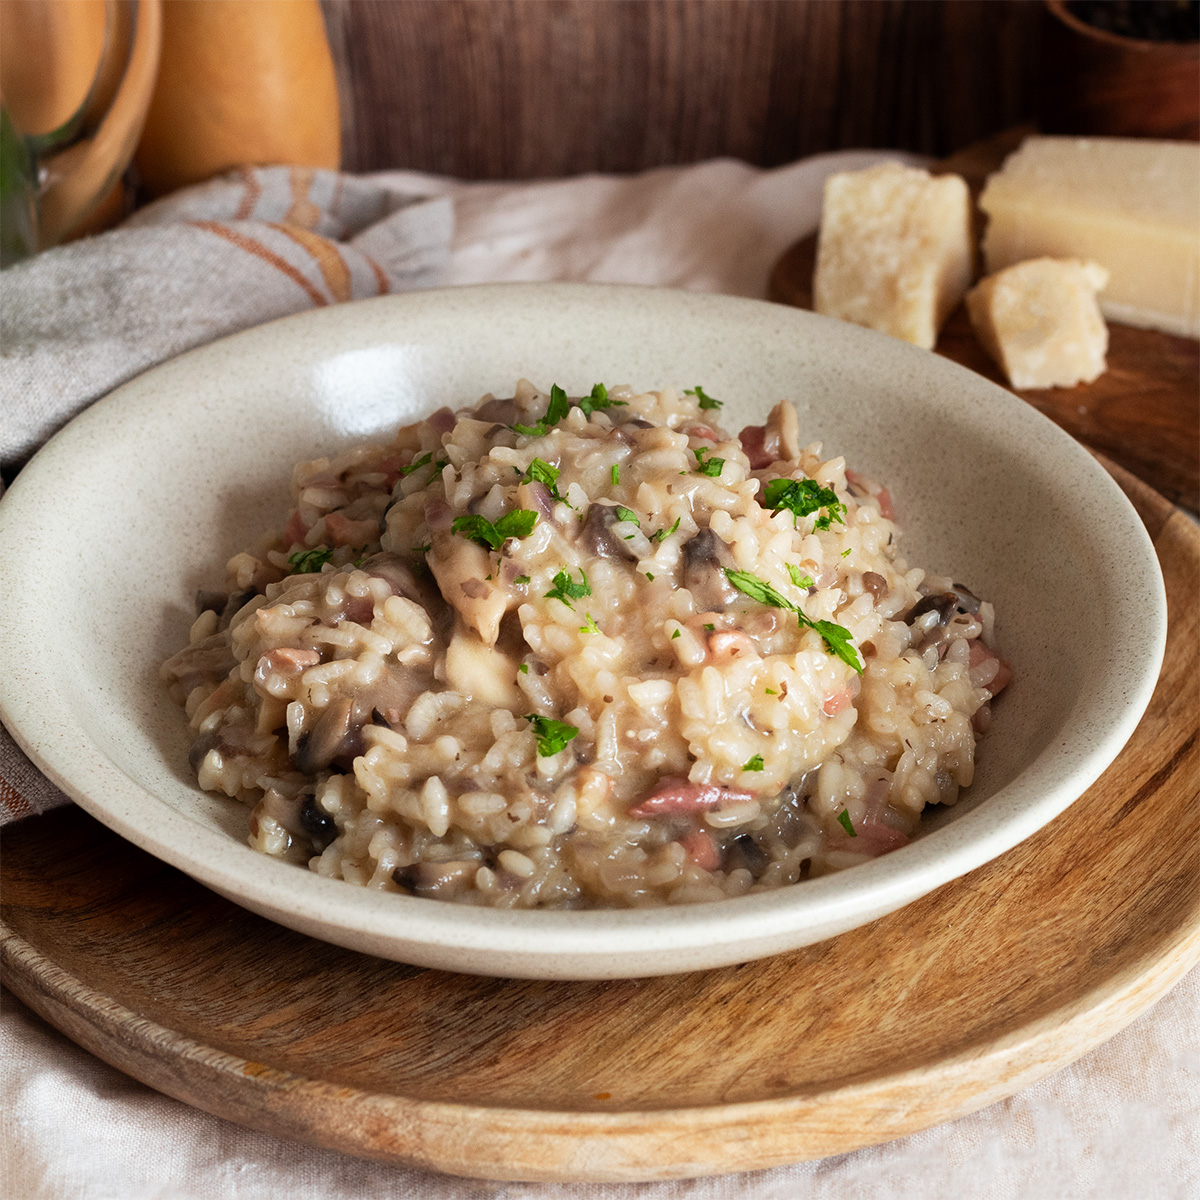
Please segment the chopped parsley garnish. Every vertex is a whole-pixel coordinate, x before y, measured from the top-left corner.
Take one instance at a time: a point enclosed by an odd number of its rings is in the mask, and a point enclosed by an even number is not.
[[[848,557],[852,553],[852,548],[848,548],[841,553],[841,557],[844,558]]]
[[[431,543],[427,543],[414,547],[412,552],[415,554],[426,554],[430,551],[432,547]]]
[[[354,560],[352,565],[356,568],[360,568],[366,560],[368,556],[366,553],[366,548],[364,547],[359,550],[359,556]]]
[[[400,468],[399,475],[405,477],[423,467],[431,464],[432,452],[428,452],[416,459],[407,466]],[[448,460],[443,458],[432,464],[435,473],[440,473],[443,468],[448,465]]]
[[[705,631],[710,632],[715,631],[715,624],[710,623],[706,623],[703,627]]]
[[[837,499],[836,493],[831,489],[823,487],[813,479],[772,479],[766,485],[763,495],[763,506],[774,511],[783,509],[793,512],[795,524],[801,518],[824,509],[825,513],[816,520],[814,528],[820,530],[828,530],[834,520],[844,524],[845,505]]]
[[[579,729],[569,724],[531,713],[524,718],[531,723],[538,738],[538,756],[548,757],[556,754],[578,735]]]
[[[600,633],[601,631],[594,618],[590,613],[585,613],[586,623],[578,628],[580,633]]]
[[[519,672],[524,674],[528,674],[529,668],[527,663],[521,663],[518,668]]]
[[[736,589],[753,599],[777,608],[796,612],[795,606],[769,583],[748,572],[726,568],[723,572]]]
[[[693,395],[697,398],[699,409],[706,410],[718,409],[722,407],[723,402],[708,395],[700,385],[693,388],[685,389],[684,395]]]
[[[609,399],[607,389],[602,383],[598,383],[593,386],[590,394],[581,398],[578,407],[589,417],[595,411],[603,410],[618,406],[626,406],[627,402]]]
[[[615,486],[619,485],[620,479],[620,468],[618,464],[613,464],[610,473],[611,482]]]
[[[289,556],[288,561],[292,568],[289,574],[303,574],[320,572],[323,566],[331,561],[334,551],[324,546],[305,551],[297,552]]]
[[[843,809],[837,816],[837,820],[850,837],[856,837],[858,836],[853,826],[852,821],[847,810]]]
[[[844,661],[860,674],[863,670],[862,660],[853,644],[851,634],[845,627],[827,620],[811,621],[803,613],[797,613],[801,624],[815,631],[824,641],[828,650]]]
[[[671,635],[671,640],[678,639],[681,635],[681,630],[677,628]]]
[[[650,581],[653,581],[655,577],[652,573],[646,572],[645,574],[647,579]]]
[[[556,384],[551,387],[550,400],[546,413],[535,425],[514,424],[511,428],[517,433],[528,436],[543,436],[554,426],[566,417],[571,408],[570,401],[563,389]],[[590,393],[578,400],[578,407],[589,418],[593,412],[620,406],[626,406],[627,402],[609,398],[605,384],[596,383]]]
[[[567,503],[566,498],[558,492],[556,483],[561,473],[559,469],[539,457],[534,457],[527,471],[522,475],[521,482],[526,483],[534,481],[540,482],[545,485],[553,498],[557,501]]]
[[[794,612],[801,627],[811,629],[823,639],[829,652],[840,658],[860,674],[864,670],[861,658],[853,645],[849,631],[836,623],[826,620],[812,620],[770,584],[750,573],[726,568],[724,573],[734,587],[751,598],[774,607]]]
[[[527,575],[518,575],[513,581],[515,585],[525,585],[531,583],[531,578]]]
[[[678,516],[675,522],[669,529],[661,529],[652,536],[652,540],[661,542],[667,537],[673,534],[678,528],[682,519]]]
[[[431,463],[432,459],[432,452],[427,452],[406,466],[400,469],[400,476],[406,476],[414,472],[420,468]]]
[[[769,695],[777,696],[779,694],[777,690],[770,688],[765,688],[765,693]]]
[[[571,600],[588,596],[593,593],[584,571],[580,569],[581,583],[576,583],[570,579],[569,572],[564,569],[556,574],[553,578],[554,587],[545,594],[545,598],[558,599],[572,609]]]
[[[749,759],[742,767],[742,771],[760,771],[764,770],[764,761],[761,754],[756,754]]]
[[[487,548],[497,551],[509,537],[523,538],[531,533],[537,521],[537,513],[531,510],[517,509],[504,514],[494,524],[479,514],[469,514],[457,517],[452,524],[452,532],[461,534]]]
[[[551,387],[550,401],[545,414],[534,426],[515,424],[511,427],[515,432],[528,436],[544,436],[548,430],[567,416],[570,406],[566,392],[556,384]]]
[[[712,452],[706,447],[701,447],[694,451],[697,462],[697,471],[705,476],[714,478],[720,476],[725,462],[724,458],[710,458],[706,460],[705,456]]]
[[[636,525],[640,524],[637,514],[632,510],[623,506],[617,506],[616,511],[617,520],[633,522]]]
[[[810,588],[814,586],[814,581],[811,576],[804,573],[797,567],[793,564],[787,563],[786,567],[793,584],[799,588],[806,589]]]

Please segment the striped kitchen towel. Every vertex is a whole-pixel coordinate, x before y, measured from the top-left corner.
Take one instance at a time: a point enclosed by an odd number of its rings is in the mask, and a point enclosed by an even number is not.
[[[451,199],[412,194],[361,178],[307,167],[246,168],[169,196],[141,210],[115,230],[50,250],[4,272],[0,281],[0,470],[7,476],[62,424],[118,384],[182,351],[264,321],[328,304],[436,284],[449,258],[453,213]]]
[[[0,469],[7,478],[59,427],[105,393],[148,368],[187,349],[262,322],[314,307],[436,284],[448,262],[453,224],[452,201],[334,172],[292,167],[246,168],[166,197],[138,212],[117,229],[42,253],[0,275]],[[30,762],[0,726],[0,824],[68,801]]]

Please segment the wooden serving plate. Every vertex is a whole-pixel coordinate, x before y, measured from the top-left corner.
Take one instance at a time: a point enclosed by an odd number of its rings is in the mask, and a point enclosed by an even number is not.
[[[1194,512],[1200,507],[1200,341],[1116,324],[1109,324],[1108,370],[1092,383],[1069,388],[1019,390],[1011,387],[975,338],[964,304],[959,306],[943,327],[935,351],[1003,386],[1041,411],[1082,442],[1117,462],[1170,500]],[[793,245],[774,266],[768,285],[768,299],[807,309],[813,308],[812,283],[818,238],[815,233]],[[960,174],[977,197],[986,179],[1033,129],[1011,130],[968,148],[935,166],[934,172]],[[977,225],[982,225],[982,215],[976,212]]]
[[[498,980],[407,967],[314,941],[242,910],[117,837],[74,807],[8,827],[0,877],[0,953],[6,985],[41,1015],[91,1052],[153,1087],[231,1121],[365,1157],[479,1177],[536,1180],[648,1180],[754,1169],[840,1153],[908,1134],[981,1108],[1065,1066],[1129,1023],[1200,959],[1200,805],[1198,799],[1200,527],[1122,470],[1110,467],[1148,525],[1166,578],[1170,619],[1165,665],[1148,711],[1118,759],[1090,790],[1047,828],[993,862],[868,926],[807,949],[727,969],[650,980],[576,983]]]

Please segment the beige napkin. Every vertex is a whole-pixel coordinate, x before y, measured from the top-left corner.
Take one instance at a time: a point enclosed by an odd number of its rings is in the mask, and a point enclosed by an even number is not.
[[[437,283],[448,258],[453,219],[451,202],[328,171],[271,166],[245,169],[169,196],[140,211],[119,228],[42,254],[0,275],[0,467],[10,472],[70,417],[119,384],[179,352],[255,324],[314,307]]]
[[[438,282],[449,258],[453,221],[452,200],[391,184],[306,168],[246,168],[148,205],[118,229],[46,252],[0,275],[0,464],[8,476],[66,421],[117,385],[179,352],[266,320],[333,303],[426,286]],[[0,726],[0,824],[66,802],[66,797],[37,771]]]

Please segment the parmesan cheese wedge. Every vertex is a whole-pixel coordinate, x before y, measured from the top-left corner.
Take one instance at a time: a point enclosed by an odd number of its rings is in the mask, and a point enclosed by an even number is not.
[[[1081,382],[1091,382],[1104,371],[1109,334],[1095,297],[1108,280],[1108,272],[1096,263],[1042,258],[1017,264],[984,279],[966,296],[968,312],[979,341],[1015,387],[1025,389],[1072,386]]]
[[[970,281],[972,264],[968,189],[959,176],[934,177],[923,170],[887,163],[866,170],[834,174],[826,182],[814,284],[815,311],[868,327],[932,350],[942,323],[960,301]]]
[[[1111,273],[1100,307],[1112,321],[1195,337],[1200,336],[1200,144],[1137,139],[1036,137],[1027,139],[988,181],[979,203],[989,219],[983,245],[988,272],[994,272],[1018,262],[1043,256],[1091,260]]]

